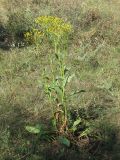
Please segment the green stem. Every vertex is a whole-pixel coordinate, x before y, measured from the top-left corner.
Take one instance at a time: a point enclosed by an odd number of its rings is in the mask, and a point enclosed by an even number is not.
[[[67,107],[65,103],[65,88],[64,84],[62,84],[62,102],[64,110],[64,117],[65,121],[67,117]],[[62,58],[61,67],[61,71],[62,83],[63,83],[65,82],[63,82],[65,78],[64,67],[64,60]]]
[[[52,109],[52,114],[54,119],[54,108],[52,102],[51,92],[49,96],[50,105]]]
[[[54,83],[55,79],[55,78],[53,66],[53,62],[51,58],[50,57],[49,55],[50,66],[52,74],[52,79]]]

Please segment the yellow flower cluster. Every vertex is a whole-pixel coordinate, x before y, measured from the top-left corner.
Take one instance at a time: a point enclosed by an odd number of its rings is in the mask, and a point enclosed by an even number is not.
[[[62,39],[72,31],[72,26],[68,23],[64,22],[64,20],[58,17],[48,16],[41,16],[35,19],[36,26],[37,25],[35,29],[33,29],[29,32],[26,32],[24,36],[27,41],[28,42],[34,44],[32,43],[37,44],[40,40],[41,38],[45,38],[45,37],[52,41],[52,42],[56,41],[60,41],[60,39]]]
[[[31,32],[26,32],[24,35],[24,36],[27,41],[31,41],[31,38],[33,38],[33,36]]]
[[[65,35],[66,34],[70,33],[72,29],[72,27],[69,23],[65,23],[63,19],[57,17],[49,16],[41,16],[37,18],[36,17],[36,21],[35,19],[36,24],[40,25],[40,26],[43,30],[45,32],[50,35],[54,35],[58,37],[61,37]]]
[[[26,32],[24,35],[25,38],[27,42],[31,43],[35,43],[36,44],[40,39],[40,37],[41,39],[44,35],[45,34],[37,29],[34,29],[29,32]]]

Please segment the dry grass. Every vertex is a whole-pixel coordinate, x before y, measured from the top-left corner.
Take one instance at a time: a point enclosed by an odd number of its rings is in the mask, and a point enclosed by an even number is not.
[[[120,120],[119,116],[120,108],[120,60],[119,56],[120,48],[120,4],[120,0],[85,0],[87,1],[79,0],[20,0],[0,0],[0,25],[7,26],[11,15],[17,15],[18,19],[13,22],[13,26],[16,26],[16,32],[19,22],[23,22],[24,13],[31,13],[27,15],[30,21],[31,15],[35,17],[38,15],[50,15],[62,17],[62,18],[71,22],[74,28],[74,32],[71,36],[69,48],[69,53],[67,63],[71,68],[72,71],[76,76],[68,88],[68,92],[84,89],[86,92],[80,94],[71,99],[69,103],[71,108],[77,109],[83,107],[89,108],[90,107],[98,107],[109,108],[110,110],[108,114],[109,120],[119,127],[120,125]],[[18,48],[7,51],[0,49],[0,121],[1,127],[0,142],[3,148],[0,155],[1,160],[10,159],[10,155],[12,160],[19,160],[24,154],[28,153],[32,157],[31,160],[35,160],[40,159],[40,150],[41,146],[37,143],[30,148],[26,145],[27,143],[26,133],[24,130],[24,125],[30,123],[34,124],[34,122],[39,121],[40,117],[45,117],[46,120],[49,116],[49,104],[44,97],[44,94],[42,90],[41,77],[42,72],[46,65],[49,69],[48,62],[48,56],[50,48],[47,44],[43,44],[38,51],[32,46],[19,49]],[[113,152],[114,158],[117,154],[117,150]],[[1,137],[7,141],[1,142]],[[13,136],[9,136],[9,129]],[[6,151],[3,154],[3,149]],[[100,159],[107,159],[105,157]],[[25,146],[25,150],[21,150],[24,148]],[[10,138],[12,142],[9,141]],[[20,139],[20,142],[17,140]],[[35,146],[36,152],[34,149]]]

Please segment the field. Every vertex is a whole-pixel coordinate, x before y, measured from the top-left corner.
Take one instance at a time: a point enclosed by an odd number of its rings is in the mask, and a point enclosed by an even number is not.
[[[119,160],[120,158],[120,69],[120,0],[33,0],[0,0],[0,160],[73,160],[71,159],[79,160]],[[66,41],[62,39],[56,43],[56,39],[44,40],[40,43],[38,41],[34,43],[25,39],[25,33],[30,33],[30,29],[35,27],[33,22],[36,18],[41,16],[46,17],[58,17],[64,21],[69,26],[73,27]],[[67,86],[62,87],[62,97],[59,104],[60,91],[56,90],[61,89],[59,85],[63,84],[66,75],[60,73],[60,79],[58,71],[64,66],[66,72],[70,69],[70,75],[66,81]],[[51,119],[54,117],[56,124],[57,131],[51,131]],[[58,78],[56,81],[57,89],[53,85],[52,77]],[[44,81],[43,73],[47,74],[48,83]],[[61,131],[57,125],[65,124],[64,129]],[[43,86],[47,86],[47,91],[48,97]],[[61,57],[57,57],[60,50]],[[58,111],[57,107],[64,107]],[[62,122],[57,121],[60,117]],[[64,116],[64,121],[60,116]],[[39,126],[37,129],[33,126]],[[46,34],[46,37],[51,34]],[[65,108],[67,105],[67,112]],[[58,118],[56,118],[59,111]],[[51,112],[53,110],[53,116]],[[62,45],[65,47],[60,47]],[[65,122],[67,117],[67,122]]]

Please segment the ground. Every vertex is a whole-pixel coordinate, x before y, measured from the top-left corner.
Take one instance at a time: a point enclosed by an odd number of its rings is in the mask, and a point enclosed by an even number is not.
[[[50,106],[42,87],[42,74],[45,67],[49,68],[48,56],[53,53],[49,51],[52,50],[47,43],[37,47],[33,45],[22,46],[16,45],[16,47],[11,46],[11,44],[21,42],[20,35],[16,38],[14,34],[24,30],[29,26],[34,18],[39,15],[49,15],[61,17],[65,20],[70,22],[73,26],[74,31],[70,36],[67,59],[66,64],[71,68],[71,72],[75,74],[75,76],[71,82],[67,89],[69,93],[76,91],[84,90],[86,92],[82,92],[73,97],[69,102],[69,108],[73,110],[78,110],[81,108],[86,108],[88,112],[93,110],[91,108],[99,108],[103,111],[107,112],[107,117],[100,115],[101,122],[104,118],[105,127],[102,123],[102,128],[107,128],[104,132],[112,133],[106,145],[99,149],[98,153],[94,153],[90,158],[94,160],[104,159],[105,160],[115,160],[120,159],[120,152],[119,154],[120,144],[119,140],[120,138],[119,132],[120,122],[120,55],[120,6],[118,0],[100,0],[102,1],[88,0],[84,1],[70,0],[69,2],[65,0],[61,1],[58,0],[49,2],[49,1],[36,0],[32,1],[23,0],[19,2],[14,0],[11,1],[7,0],[6,1],[2,0],[0,3],[0,10],[2,14],[0,16],[0,25],[5,29],[5,33],[9,31],[10,38],[8,38],[7,44],[4,40],[0,41],[0,123],[0,160],[17,160],[22,159],[26,160],[63,159],[80,159],[78,152],[74,148],[67,149],[58,145],[54,141],[52,144],[39,141],[39,137],[29,135],[25,129],[25,125],[39,123],[42,121],[46,123],[49,121],[50,115]],[[81,154],[82,159],[88,159],[89,153],[85,152],[85,155]],[[95,116],[96,112],[92,112],[90,116]],[[9,42],[10,46],[5,47]],[[0,35],[2,35],[2,30],[0,30]]]

